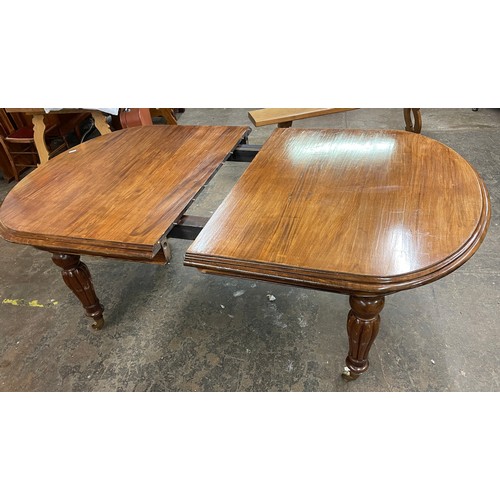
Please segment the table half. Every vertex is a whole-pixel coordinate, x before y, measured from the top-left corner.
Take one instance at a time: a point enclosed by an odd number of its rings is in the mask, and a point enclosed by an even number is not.
[[[121,130],[94,139],[62,153],[33,171],[10,191],[0,209],[0,235],[11,242],[29,245],[51,252],[54,263],[62,268],[63,279],[83,304],[87,315],[94,319],[94,328],[99,329],[103,326],[103,308],[96,296],[88,268],[80,259],[80,255],[85,254],[152,263],[165,264],[170,257],[167,237],[197,195],[226,159],[241,142],[245,142],[249,131],[248,127],[202,126],[168,126],[154,125]]]
[[[326,130],[276,129],[186,253],[185,264],[210,273],[262,280],[341,293],[349,295],[351,308],[347,322],[349,348],[344,376],[354,379],[368,368],[368,352],[379,330],[380,316],[387,295],[426,284],[443,277],[467,261],[479,247],[486,233],[490,217],[489,199],[484,183],[471,165],[454,151],[435,140],[411,132],[376,130]]]

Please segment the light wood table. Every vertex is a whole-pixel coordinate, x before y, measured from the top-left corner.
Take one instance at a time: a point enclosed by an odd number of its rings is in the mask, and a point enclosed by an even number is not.
[[[324,130],[279,129],[275,131],[186,253],[185,264],[210,273],[262,280],[341,293],[349,295],[351,308],[347,322],[349,348],[344,376],[354,379],[368,368],[368,353],[379,329],[380,313],[387,295],[426,284],[443,277],[467,261],[478,248],[486,233],[490,217],[490,205],[485,185],[474,169],[453,150],[430,138],[402,131]]]
[[[292,126],[294,121],[355,110],[360,108],[263,108],[248,112],[248,116],[251,122],[257,127],[275,124],[280,128],[288,128]],[[404,108],[403,113],[405,121],[405,130],[417,133],[421,133],[422,124],[422,120],[420,108]]]
[[[37,150],[40,160],[41,165],[49,160],[49,150],[45,141],[45,131],[46,127],[45,118],[48,113],[46,112],[44,108],[6,108],[6,111],[10,113],[24,113],[32,116],[33,129],[35,146]],[[102,136],[112,132],[107,122],[104,114],[98,110],[86,110],[92,115],[96,127]],[[70,114],[81,113],[84,109],[66,109],[50,111],[50,114]]]
[[[264,108],[248,112],[248,116],[252,123],[257,127],[275,124],[280,128],[288,128],[292,126],[293,121],[333,114],[359,109],[360,108]]]

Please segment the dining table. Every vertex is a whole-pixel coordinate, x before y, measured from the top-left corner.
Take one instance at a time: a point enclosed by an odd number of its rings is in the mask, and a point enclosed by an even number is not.
[[[249,127],[232,126],[171,126],[157,125],[124,129],[95,138],[57,156],[19,182],[6,197],[0,209],[0,236],[11,242],[35,247],[50,253],[70,290],[76,295],[96,330],[104,327],[104,309],[93,286],[90,270],[80,259],[83,254],[164,265],[170,259],[170,238],[194,240],[184,255],[184,264],[209,274],[270,282],[349,295],[350,310],[347,315],[348,350],[342,377],[353,381],[369,368],[368,354],[381,326],[381,312],[390,295],[429,284],[453,272],[469,260],[479,248],[486,235],[490,219],[490,203],[486,186],[474,167],[450,147],[420,134],[395,130],[367,130],[277,128],[262,146],[248,145]],[[248,167],[211,217],[191,217],[188,210],[194,199],[227,160],[249,162]]]

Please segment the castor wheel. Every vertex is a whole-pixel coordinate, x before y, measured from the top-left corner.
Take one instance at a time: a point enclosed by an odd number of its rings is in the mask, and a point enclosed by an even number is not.
[[[345,380],[349,381],[356,380],[359,376],[359,374],[356,374],[352,372],[351,371],[347,366],[345,366],[342,373],[342,378]]]
[[[95,323],[92,324],[92,328],[95,330],[100,330],[103,328],[104,324],[104,317],[103,319],[102,317],[95,320]]]

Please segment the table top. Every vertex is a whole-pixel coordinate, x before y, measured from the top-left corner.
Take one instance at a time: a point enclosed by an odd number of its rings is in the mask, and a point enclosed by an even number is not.
[[[31,173],[13,188],[0,208],[0,234],[9,241],[71,252],[139,259],[152,259],[160,249],[165,235],[226,158],[249,131],[248,127],[202,126],[169,126],[156,125],[125,129],[95,138],[57,156]]]
[[[427,137],[403,131],[303,129],[276,129],[251,164],[186,253],[185,264],[209,272],[267,280],[346,293],[361,292],[369,294],[388,293],[421,285],[439,278],[460,266],[476,251],[486,233],[490,215],[489,199],[483,181],[468,162],[448,147]]]
[[[261,126],[309,118],[358,109],[359,108],[264,108],[255,110],[249,112],[248,115],[253,124],[258,127]]]

